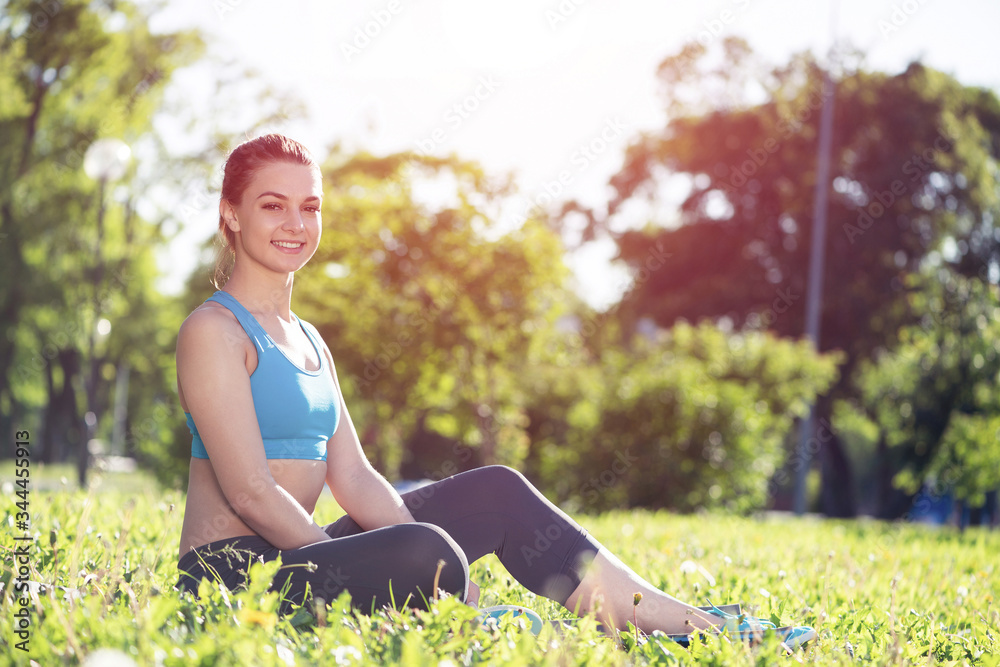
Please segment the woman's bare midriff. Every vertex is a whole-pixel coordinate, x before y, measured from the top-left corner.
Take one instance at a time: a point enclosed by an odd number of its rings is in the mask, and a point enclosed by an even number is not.
[[[214,541],[256,534],[235,512],[226,500],[209,460],[192,458],[189,470],[189,482],[180,545],[180,555],[187,553],[191,549]],[[299,502],[306,511],[312,514],[324,484],[327,467],[326,461],[284,459],[273,459],[268,461],[268,466],[275,481]]]
[[[185,512],[180,543],[180,556],[195,548],[215,541],[241,536],[258,535],[236,514],[224,495],[209,459],[190,458],[189,479]],[[277,484],[287,491],[311,515],[325,483],[327,465],[325,461],[290,459],[269,459],[268,464],[271,475]],[[289,347],[281,346],[283,353],[297,366],[311,372],[321,368],[321,359],[312,359],[309,355],[315,353],[304,332],[295,324],[295,339],[288,342]],[[252,377],[258,361],[256,348],[235,317],[226,307],[214,302],[205,302],[197,310],[205,308],[217,309],[226,314],[229,321],[230,330],[227,334],[241,339],[247,374]],[[178,382],[179,401],[184,412],[190,412],[183,390]],[[270,336],[285,341],[279,329],[262,324]]]

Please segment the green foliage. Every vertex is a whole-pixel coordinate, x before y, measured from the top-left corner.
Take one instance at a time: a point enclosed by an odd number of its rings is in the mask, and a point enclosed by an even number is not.
[[[1000,489],[1000,468],[997,464],[1000,459],[1000,413],[987,416],[960,414],[953,417],[943,438],[941,448],[928,470],[928,476],[938,481],[939,488],[954,489],[957,498],[968,502],[971,507],[982,507],[986,502],[986,493]]]
[[[1000,438],[997,431],[1000,405],[995,388],[1000,380],[1000,297],[997,290],[977,280],[942,272],[912,279],[914,310],[920,315],[919,324],[902,329],[899,346],[863,369],[861,384],[868,404],[889,445],[904,454],[896,482],[910,493],[916,492],[929,478],[940,492],[950,491],[975,506],[984,503],[984,493],[1000,486]]]
[[[199,600],[173,590],[183,494],[122,493],[111,490],[98,494],[68,491],[32,494],[31,580],[49,585],[30,602],[30,654],[6,645],[0,664],[80,664],[86,659],[129,659],[143,665],[442,664],[597,665],[785,665],[790,660],[771,642],[753,649],[712,636],[683,649],[658,636],[621,635],[617,641],[601,636],[590,621],[571,624],[560,634],[546,628],[538,639],[511,620],[494,633],[473,623],[474,611],[452,598],[440,599],[429,612],[379,611],[369,616],[351,611],[347,596],[279,616],[277,594],[266,592],[270,575],[280,564],[254,565],[248,589],[232,592],[205,582]],[[1000,588],[994,555],[1000,547],[1000,534],[974,530],[963,532],[917,526],[780,519],[752,520],[713,515],[686,517],[647,512],[621,512],[581,519],[593,534],[654,584],[687,602],[740,602],[748,612],[783,623],[815,626],[820,639],[792,659],[825,664],[919,664],[935,661],[964,665],[996,665],[1000,649],[1000,617],[996,605]],[[472,576],[482,587],[482,604],[524,604],[547,618],[570,618],[572,614],[550,601],[538,598],[511,580],[494,556],[473,564]],[[3,568],[0,614],[9,621],[17,608],[12,570]],[[10,555],[15,531],[9,525],[0,536],[0,548]],[[318,518],[335,511],[331,503],[321,502]],[[82,594],[67,599],[68,588]]]
[[[134,159],[121,179],[101,184],[87,176],[82,167],[87,149],[98,139],[112,137],[124,140],[135,154],[157,155],[155,140],[151,138],[152,116],[161,103],[163,90],[174,70],[192,61],[201,51],[200,39],[190,33],[150,34],[147,15],[132,4],[70,1],[47,3],[6,1],[0,35],[4,74],[0,80],[0,178],[5,185],[0,194],[0,311],[6,334],[0,339],[0,430],[29,429],[34,433],[40,456],[48,460],[65,460],[72,454],[84,453],[88,435],[83,427],[83,412],[94,411],[99,417],[94,436],[106,442],[111,439],[115,380],[120,369],[130,371],[126,455],[161,452],[172,442],[172,348],[179,315],[153,288],[155,246],[164,239],[160,225],[140,214],[136,202],[145,178]],[[102,318],[111,326],[107,336],[95,332]]]
[[[635,285],[623,299],[621,312],[628,323],[648,316],[665,328],[679,319],[729,321],[739,330],[765,328],[790,337],[804,332],[821,111],[826,97],[824,66],[808,53],[777,67],[766,63],[738,38],[728,38],[709,50],[694,43],[665,60],[658,71],[669,109],[667,126],[637,138],[610,184],[615,188],[604,217],[589,213],[590,226],[598,230],[633,226],[633,231],[615,235],[622,259],[637,272],[646,267],[654,248],[670,257],[666,264]],[[992,91],[963,85],[950,76],[915,62],[896,76],[864,70],[860,55],[842,52],[832,77],[835,91],[824,283],[819,341],[823,350],[844,350],[840,381],[817,404],[818,418],[831,421],[834,399],[857,399],[855,368],[896,343],[898,331],[915,320],[906,279],[929,265],[994,286],[998,243],[996,223],[1000,216],[996,166],[999,155],[1000,102]],[[853,483],[836,422],[823,461],[825,512],[853,514],[852,496],[841,492]],[[676,208],[657,201],[656,194],[683,184],[689,186]],[[911,462],[898,455],[879,464],[923,467],[919,452]],[[937,440],[920,446],[934,448]]]
[[[477,166],[454,159],[442,160],[406,154],[378,158],[362,153],[345,160],[335,155],[324,170],[331,185],[324,202],[325,233],[319,251],[297,280],[295,308],[322,331],[337,361],[366,445],[387,471],[395,471],[402,458],[398,443],[424,426],[454,442],[477,448],[483,462],[519,465],[526,455],[524,378],[532,342],[552,327],[566,293],[563,285],[567,272],[559,258],[563,249],[557,237],[532,219],[516,230],[498,230],[493,226],[494,210],[505,193],[504,186],[488,181]]]
[[[804,416],[813,397],[830,386],[836,377],[837,355],[818,356],[807,342],[794,343],[763,332],[732,336],[707,323],[694,327],[680,322],[655,340],[636,338],[629,349],[608,348],[601,361],[602,387],[592,414],[578,422],[566,439],[581,458],[557,472],[572,482],[568,496],[588,511],[613,507],[667,507],[688,512],[700,508],[725,508],[743,512],[766,505],[769,480],[787,456],[783,444],[796,418]]]

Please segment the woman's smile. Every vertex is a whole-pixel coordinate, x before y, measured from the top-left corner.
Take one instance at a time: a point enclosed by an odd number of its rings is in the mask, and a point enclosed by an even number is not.
[[[297,241],[272,241],[271,243],[281,251],[288,253],[296,253],[302,250],[305,245],[305,242]]]

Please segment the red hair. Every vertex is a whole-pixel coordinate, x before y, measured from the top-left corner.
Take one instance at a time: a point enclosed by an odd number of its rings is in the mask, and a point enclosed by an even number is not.
[[[319,166],[308,150],[301,143],[279,134],[267,134],[240,144],[229,155],[225,165],[220,198],[236,206],[240,204],[243,194],[258,171],[269,164],[283,162],[308,166],[320,172]],[[217,290],[227,281],[235,261],[235,233],[226,224],[220,212],[219,223],[219,246],[213,283]]]

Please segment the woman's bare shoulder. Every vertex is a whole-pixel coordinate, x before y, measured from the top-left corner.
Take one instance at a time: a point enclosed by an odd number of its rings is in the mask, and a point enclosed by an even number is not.
[[[207,348],[214,351],[221,351],[225,349],[237,349],[242,350],[249,339],[239,322],[229,309],[214,302],[205,302],[191,312],[181,325],[178,336],[178,351],[193,345],[201,349]]]

